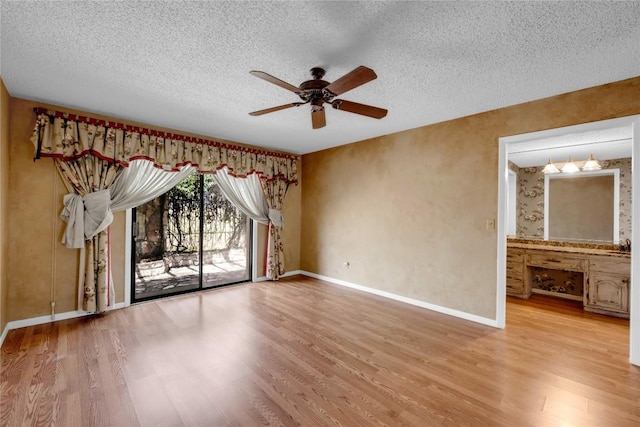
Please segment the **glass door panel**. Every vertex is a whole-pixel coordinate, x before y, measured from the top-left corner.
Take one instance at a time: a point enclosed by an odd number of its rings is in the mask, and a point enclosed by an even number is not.
[[[248,218],[228,201],[221,192],[211,176],[204,176],[203,207],[203,287],[207,288],[250,280],[251,275],[250,268],[250,223]]]
[[[188,177],[167,193],[136,208],[134,215],[134,227],[135,255],[134,266],[135,284],[134,301],[197,289],[200,287],[200,252],[199,248],[200,234],[200,215],[199,205],[200,183],[199,176],[194,174]]]
[[[193,174],[188,177],[167,193],[134,209],[132,234],[135,247],[132,263],[133,280],[132,301],[137,301],[250,280],[251,240],[250,221],[231,204],[220,192],[212,177]]]

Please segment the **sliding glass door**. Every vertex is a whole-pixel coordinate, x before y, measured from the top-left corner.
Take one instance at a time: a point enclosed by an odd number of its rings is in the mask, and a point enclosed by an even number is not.
[[[167,193],[134,209],[132,231],[135,249],[132,253],[133,281],[132,302],[251,280],[251,272],[251,229],[249,219],[226,200],[215,183],[212,175],[193,175],[188,177]]]

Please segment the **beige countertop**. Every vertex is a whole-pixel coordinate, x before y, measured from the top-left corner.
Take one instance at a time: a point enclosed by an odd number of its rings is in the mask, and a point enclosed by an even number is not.
[[[549,241],[536,239],[514,238],[507,238],[507,246],[510,248],[533,249],[567,253],[574,253],[600,255],[622,257],[630,257],[630,252],[626,251],[620,251],[620,245],[610,244],[586,243],[578,242],[556,241]]]

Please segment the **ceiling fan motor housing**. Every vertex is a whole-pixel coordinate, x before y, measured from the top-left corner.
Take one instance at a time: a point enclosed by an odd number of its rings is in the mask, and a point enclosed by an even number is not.
[[[300,98],[303,100],[311,103],[312,111],[316,111],[323,108],[322,106],[323,102],[329,102],[334,95],[327,91],[323,91],[324,88],[330,84],[330,83],[322,79],[325,73],[324,69],[317,67],[310,69],[313,79],[301,83],[299,87],[303,92],[299,94]]]

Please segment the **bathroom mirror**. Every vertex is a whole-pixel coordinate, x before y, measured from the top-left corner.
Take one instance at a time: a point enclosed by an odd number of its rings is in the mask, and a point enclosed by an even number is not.
[[[578,172],[570,174],[554,174],[545,176],[544,207],[544,240],[597,242],[619,244],[619,187],[620,173],[619,169],[606,169],[592,172]]]

